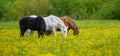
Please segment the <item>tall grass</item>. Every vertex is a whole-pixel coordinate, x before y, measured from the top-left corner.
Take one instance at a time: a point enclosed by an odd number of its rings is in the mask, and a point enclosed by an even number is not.
[[[46,38],[39,38],[38,39],[37,34],[36,30],[33,36],[26,37],[26,36],[22,38],[19,37],[19,28],[17,27],[12,27],[12,26],[16,25],[15,26],[19,25],[15,21],[13,25],[11,22],[5,22],[7,23],[6,26],[1,27],[0,34],[0,56],[33,56],[119,56],[120,54],[120,40],[119,42],[120,38],[119,39],[120,35],[120,22],[115,20],[116,21],[108,20],[107,21],[101,20],[102,21],[91,20],[90,21],[86,20],[84,21],[76,21],[78,25],[80,28],[80,34],[78,36],[74,36],[71,29],[70,32],[69,31],[67,38],[64,38],[59,31],[58,33],[57,31],[57,37],[52,36],[54,35],[46,36],[44,37]],[[1,22],[0,25],[5,24],[4,22]],[[10,24],[11,26],[11,28],[9,28],[9,26]],[[3,29],[4,28],[6,29]]]

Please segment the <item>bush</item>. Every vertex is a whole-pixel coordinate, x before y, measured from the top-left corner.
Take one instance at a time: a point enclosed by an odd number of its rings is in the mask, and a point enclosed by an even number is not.
[[[52,9],[50,8],[52,8],[49,2],[49,0],[31,0],[27,1],[17,0],[12,3],[10,3],[9,2],[10,8],[7,13],[4,14],[4,18],[2,19],[7,20],[19,20],[21,17],[31,15],[39,15],[44,16],[48,14],[46,13],[50,12],[48,11]]]
[[[10,0],[13,1],[13,2],[8,3],[7,9],[6,7],[5,9],[3,5],[1,9],[0,7],[0,17],[4,16],[3,17],[2,21],[3,19],[4,21],[15,20],[19,20],[21,17],[33,14],[38,15],[45,16],[49,16],[47,15],[53,14],[60,17],[63,16],[69,16],[73,18],[74,19],[79,20],[83,19],[82,20],[86,19],[84,20],[89,19],[101,19],[99,20],[103,19],[101,20],[106,19],[120,19],[120,3],[119,5],[120,1],[120,0],[28,0],[30,1],[26,0]]]
[[[65,1],[59,0],[53,0],[50,2],[52,2],[54,9],[53,7],[52,13],[57,15],[61,16],[65,15],[70,16],[77,19],[89,19],[89,15],[90,16],[93,14],[97,11],[98,11],[101,5],[101,1],[99,0],[95,1],[97,0],[88,0],[90,1],[86,0],[63,0]]]
[[[119,6],[120,1],[118,0],[113,0],[115,1],[110,1],[105,3],[104,1],[105,5],[104,3],[101,8],[97,11],[95,11],[97,12],[90,17],[92,19],[120,19],[120,15],[119,17],[120,13],[120,4]]]

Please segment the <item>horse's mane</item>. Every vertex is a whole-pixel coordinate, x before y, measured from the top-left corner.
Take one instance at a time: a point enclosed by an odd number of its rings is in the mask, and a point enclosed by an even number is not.
[[[72,26],[77,27],[78,29],[78,27],[72,18],[67,16],[63,16],[62,18],[61,16],[61,19],[66,21],[70,24],[72,24]]]

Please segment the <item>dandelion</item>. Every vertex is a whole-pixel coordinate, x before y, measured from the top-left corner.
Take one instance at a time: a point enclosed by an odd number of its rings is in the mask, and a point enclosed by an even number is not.
[[[19,29],[14,29],[6,30],[8,29],[2,30],[0,30],[0,56],[20,56],[18,55],[27,56],[60,56],[58,55],[67,56],[90,56],[88,55],[93,56],[113,56],[111,55],[119,56],[120,50],[119,52],[120,48],[120,43],[119,39],[120,41],[119,35],[120,37],[120,26],[116,26],[115,28],[115,25],[111,23],[109,24],[112,24],[113,28],[107,28],[106,24],[105,27],[106,28],[100,28],[104,26],[103,25],[101,26],[102,25],[97,26],[97,24],[93,23],[89,23],[93,26],[94,26],[93,28],[89,27],[91,28],[86,28],[82,29],[81,27],[80,32],[81,30],[80,35],[76,36],[73,35],[71,30],[70,30],[66,39],[60,35],[62,34],[58,32],[57,33],[58,37],[49,36],[45,36],[44,40],[43,38],[37,38],[37,32],[34,33],[32,37],[28,37],[27,40],[25,37],[21,38],[19,36],[20,32],[19,34]]]

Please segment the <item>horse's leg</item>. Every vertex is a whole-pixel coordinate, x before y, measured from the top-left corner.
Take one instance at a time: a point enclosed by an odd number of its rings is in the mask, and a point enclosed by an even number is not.
[[[21,28],[20,31],[21,31],[20,36],[21,37],[23,37],[26,30],[26,28]]]
[[[29,29],[27,29],[26,32],[26,36],[29,36],[31,34],[31,30]]]
[[[32,36],[34,32],[33,30],[29,29],[27,29],[26,34],[26,36],[30,36],[28,35]]]
[[[33,35],[34,31],[32,29],[30,35]]]
[[[52,31],[48,31],[48,35],[51,35],[52,33]]]
[[[51,35],[52,31],[50,30],[46,31],[45,32],[46,35]]]
[[[65,36],[65,32],[62,28],[61,31],[61,32],[63,36]]]
[[[44,34],[43,30],[38,30],[38,39],[41,35],[42,37],[43,39]]]
[[[52,31],[53,35],[56,36],[56,30],[53,26]]]

